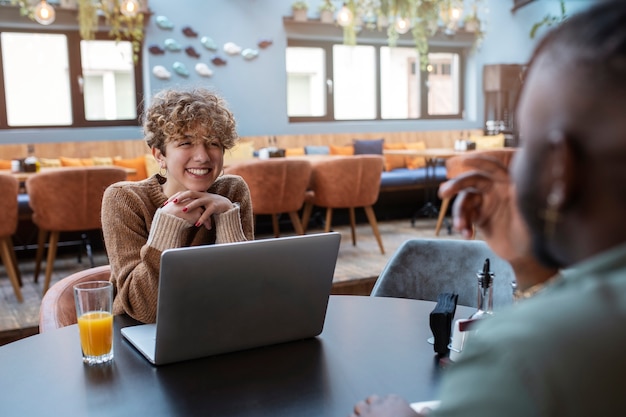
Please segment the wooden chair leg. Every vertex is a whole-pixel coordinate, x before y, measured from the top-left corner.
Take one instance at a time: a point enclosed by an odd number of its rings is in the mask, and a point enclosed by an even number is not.
[[[274,235],[274,237],[278,238],[280,235],[279,225],[278,220],[278,215],[276,214],[271,214],[272,224],[273,231]]]
[[[45,294],[50,286],[52,271],[53,271],[54,261],[56,257],[57,248],[59,237],[60,232],[56,231],[52,231],[50,234],[50,237],[48,245],[48,253],[46,263],[45,281],[44,283],[43,294]]]
[[[326,234],[327,233],[331,231],[332,217],[332,208],[328,207],[326,211],[325,230]]]
[[[382,254],[386,254],[385,253],[382,240],[378,227],[377,222],[374,211],[372,206],[365,206],[364,209],[377,241]]]
[[[310,218],[313,206],[313,204],[309,203],[305,203],[302,216],[301,222],[303,233],[304,234],[305,234],[308,227],[308,225]]]
[[[298,235],[304,235],[305,233],[301,221],[300,223],[300,219],[298,216],[297,212],[293,211],[288,213],[289,215],[295,231]]]
[[[0,258],[4,265],[18,302],[23,303],[23,298],[18,280],[17,272],[17,265],[13,262],[14,254],[12,255],[13,248],[11,240],[9,237],[2,237],[0,240]]]
[[[354,207],[350,207],[349,210],[349,217],[351,229],[351,234],[353,245],[354,246],[356,246],[356,226],[355,211]]]
[[[450,202],[450,198],[444,198],[442,201],[436,226],[435,232],[435,236],[438,236],[447,210]]]
[[[38,234],[38,239],[36,255],[36,259],[34,275],[34,282],[37,283],[39,274],[41,269],[41,263],[43,259],[43,255],[45,248],[45,244],[47,237],[48,232],[40,228]]]
[[[7,241],[9,245],[10,250],[9,250],[17,279],[19,285],[21,288],[23,284],[22,281],[20,269],[18,267],[18,263],[15,251],[13,246],[13,242],[11,238],[6,238],[8,239]]]

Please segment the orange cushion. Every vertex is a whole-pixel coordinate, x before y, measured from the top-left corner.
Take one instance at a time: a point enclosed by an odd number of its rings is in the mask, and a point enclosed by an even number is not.
[[[413,156],[407,156],[405,160],[406,166],[410,169],[415,169],[427,166],[426,165],[425,157]],[[405,145],[405,149],[410,150],[425,150],[426,148],[425,142],[421,141],[420,142],[406,143]]]
[[[93,160],[90,158],[78,158],[64,157],[60,157],[61,165],[65,167],[72,167],[89,166],[93,166],[94,164]]]
[[[10,160],[6,160],[2,159],[1,161],[0,159],[0,169],[7,170],[7,169],[11,169],[12,161]]]
[[[40,163],[41,167],[61,167],[63,166],[60,159],[58,158],[39,158]]]
[[[406,155],[384,155],[385,163],[385,170],[390,171],[397,168],[406,168],[406,161],[405,163]],[[404,143],[386,143],[382,146],[384,150],[405,150],[406,148]]]
[[[130,181],[139,181],[147,178],[147,172],[146,170],[145,155],[138,156],[140,157],[129,159],[113,159],[113,165],[137,170],[135,174],[129,174],[127,178]]]
[[[286,148],[285,151],[285,156],[289,157],[290,156],[296,156],[305,155],[305,152],[304,147],[297,147],[293,148]]]
[[[344,146],[340,146],[330,145],[329,148],[329,153],[332,155],[354,155],[354,148],[352,145]]]

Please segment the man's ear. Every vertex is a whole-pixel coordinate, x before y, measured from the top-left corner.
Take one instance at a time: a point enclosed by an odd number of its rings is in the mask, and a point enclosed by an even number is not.
[[[548,138],[549,142],[548,152],[550,153],[547,159],[549,166],[547,170],[547,183],[550,184],[549,192],[552,198],[557,199],[553,202],[560,211],[570,204],[574,197],[574,192],[577,188],[576,162],[574,150],[572,144],[572,140],[565,132],[556,130],[550,133]]]

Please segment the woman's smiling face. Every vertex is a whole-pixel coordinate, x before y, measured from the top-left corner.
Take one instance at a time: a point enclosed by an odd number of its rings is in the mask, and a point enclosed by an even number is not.
[[[164,185],[164,191],[166,195],[170,196],[177,192],[187,190],[205,192],[212,185],[222,172],[224,148],[219,139],[210,136],[205,128],[197,127],[186,130],[181,138],[171,140],[166,145],[164,154],[157,149],[153,150],[155,158],[167,169],[167,181]]]

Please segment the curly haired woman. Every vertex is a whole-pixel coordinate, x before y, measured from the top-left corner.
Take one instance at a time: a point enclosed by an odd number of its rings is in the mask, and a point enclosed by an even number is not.
[[[111,267],[111,280],[115,287],[114,314],[124,313],[142,322],[156,322],[156,313],[161,253],[169,248],[253,240],[253,218],[249,191],[245,182],[238,176],[222,175],[224,151],[234,146],[238,138],[234,117],[220,97],[204,89],[195,89],[187,91],[165,90],[154,96],[143,117],[143,127],[146,141],[160,167],[159,173],[143,181],[116,183],[105,191],[102,207],[102,224],[105,244]]]

